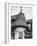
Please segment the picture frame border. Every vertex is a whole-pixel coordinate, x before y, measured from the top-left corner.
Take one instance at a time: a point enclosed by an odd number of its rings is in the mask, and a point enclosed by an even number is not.
[[[35,4],[30,3],[32,4],[28,4],[16,3],[5,2],[5,43],[9,43],[9,5],[11,4],[22,5],[32,5],[30,6],[35,7],[37,5]]]

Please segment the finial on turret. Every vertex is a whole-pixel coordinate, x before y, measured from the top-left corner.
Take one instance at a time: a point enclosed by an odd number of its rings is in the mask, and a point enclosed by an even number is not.
[[[22,5],[21,8],[20,12],[22,13]]]

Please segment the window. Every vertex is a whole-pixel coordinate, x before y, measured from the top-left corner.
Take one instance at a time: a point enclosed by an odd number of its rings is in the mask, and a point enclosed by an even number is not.
[[[19,39],[22,39],[23,37],[23,32],[19,32]]]

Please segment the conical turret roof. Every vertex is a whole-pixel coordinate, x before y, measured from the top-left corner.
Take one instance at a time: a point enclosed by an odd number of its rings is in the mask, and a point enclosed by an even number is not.
[[[23,12],[22,13],[22,8],[21,6],[20,12],[17,17],[17,20],[25,20],[25,16]]]
[[[17,15],[16,20],[12,25],[12,26],[16,26],[20,25],[23,26],[27,26],[25,22],[26,22],[25,16],[23,12],[22,13],[22,8],[21,6],[20,13]]]

